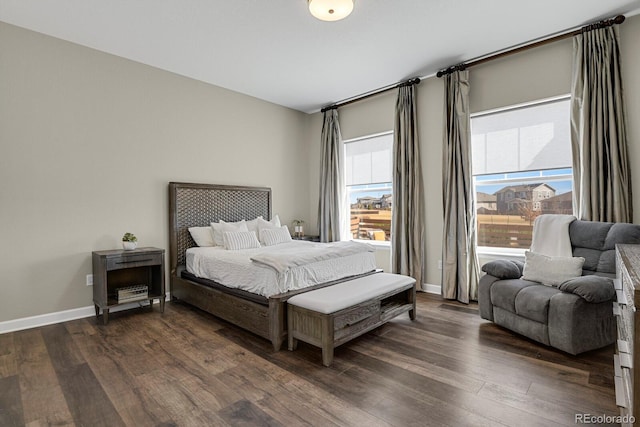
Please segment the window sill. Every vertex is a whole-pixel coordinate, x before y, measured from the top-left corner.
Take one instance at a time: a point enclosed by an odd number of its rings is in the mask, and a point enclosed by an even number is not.
[[[491,260],[504,259],[524,261],[525,257],[525,253],[526,249],[498,248],[496,247],[477,247],[477,254],[480,259],[480,265]]]
[[[500,255],[515,256],[519,256],[524,257],[525,251],[529,250],[527,249],[504,248],[494,247],[489,247],[477,246],[477,254],[497,256]]]

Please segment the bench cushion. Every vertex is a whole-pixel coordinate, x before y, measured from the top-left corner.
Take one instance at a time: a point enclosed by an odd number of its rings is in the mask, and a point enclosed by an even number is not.
[[[344,282],[331,286],[296,295],[288,299],[287,303],[293,305],[324,314],[329,314],[358,304],[368,300],[404,287],[415,285],[415,280],[411,277],[389,273],[377,273],[375,274],[366,276]]]

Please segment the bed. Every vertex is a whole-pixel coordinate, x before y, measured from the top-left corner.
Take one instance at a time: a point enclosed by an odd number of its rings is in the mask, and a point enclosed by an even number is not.
[[[297,294],[339,283],[360,276],[374,273],[374,270],[356,274],[352,276],[303,288],[265,296],[242,289],[230,288],[214,281],[200,278],[186,271],[187,250],[197,246],[188,231],[189,227],[207,226],[209,223],[221,220],[231,222],[254,218],[261,216],[268,220],[272,216],[271,188],[255,187],[170,182],[169,187],[170,271],[171,299],[188,303],[271,341],[275,351],[279,350],[286,337],[286,303],[287,299]]]

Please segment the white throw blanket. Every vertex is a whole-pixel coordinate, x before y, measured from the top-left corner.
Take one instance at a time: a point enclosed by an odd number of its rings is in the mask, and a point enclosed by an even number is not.
[[[577,217],[570,215],[544,214],[537,217],[534,223],[532,241],[530,251],[535,253],[553,257],[572,257],[572,248],[569,233],[569,226]]]
[[[279,251],[276,253],[263,253],[257,254],[251,257],[251,261],[265,265],[274,269],[279,273],[283,273],[289,269],[295,267],[329,259],[342,257],[364,252],[374,252],[375,248],[371,245],[363,243],[348,241],[343,242],[335,242],[331,243],[310,245],[306,248],[295,247]]]

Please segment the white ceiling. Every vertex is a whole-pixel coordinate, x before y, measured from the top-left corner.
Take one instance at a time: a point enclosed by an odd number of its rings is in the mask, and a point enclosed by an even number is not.
[[[308,11],[305,0],[0,0],[0,20],[9,23],[249,95],[303,112],[313,112],[325,105],[396,83],[410,77],[431,75],[442,68],[547,35],[556,33],[618,14],[633,15],[640,10],[639,0],[355,0],[355,11],[345,20],[334,22],[317,21]]]

